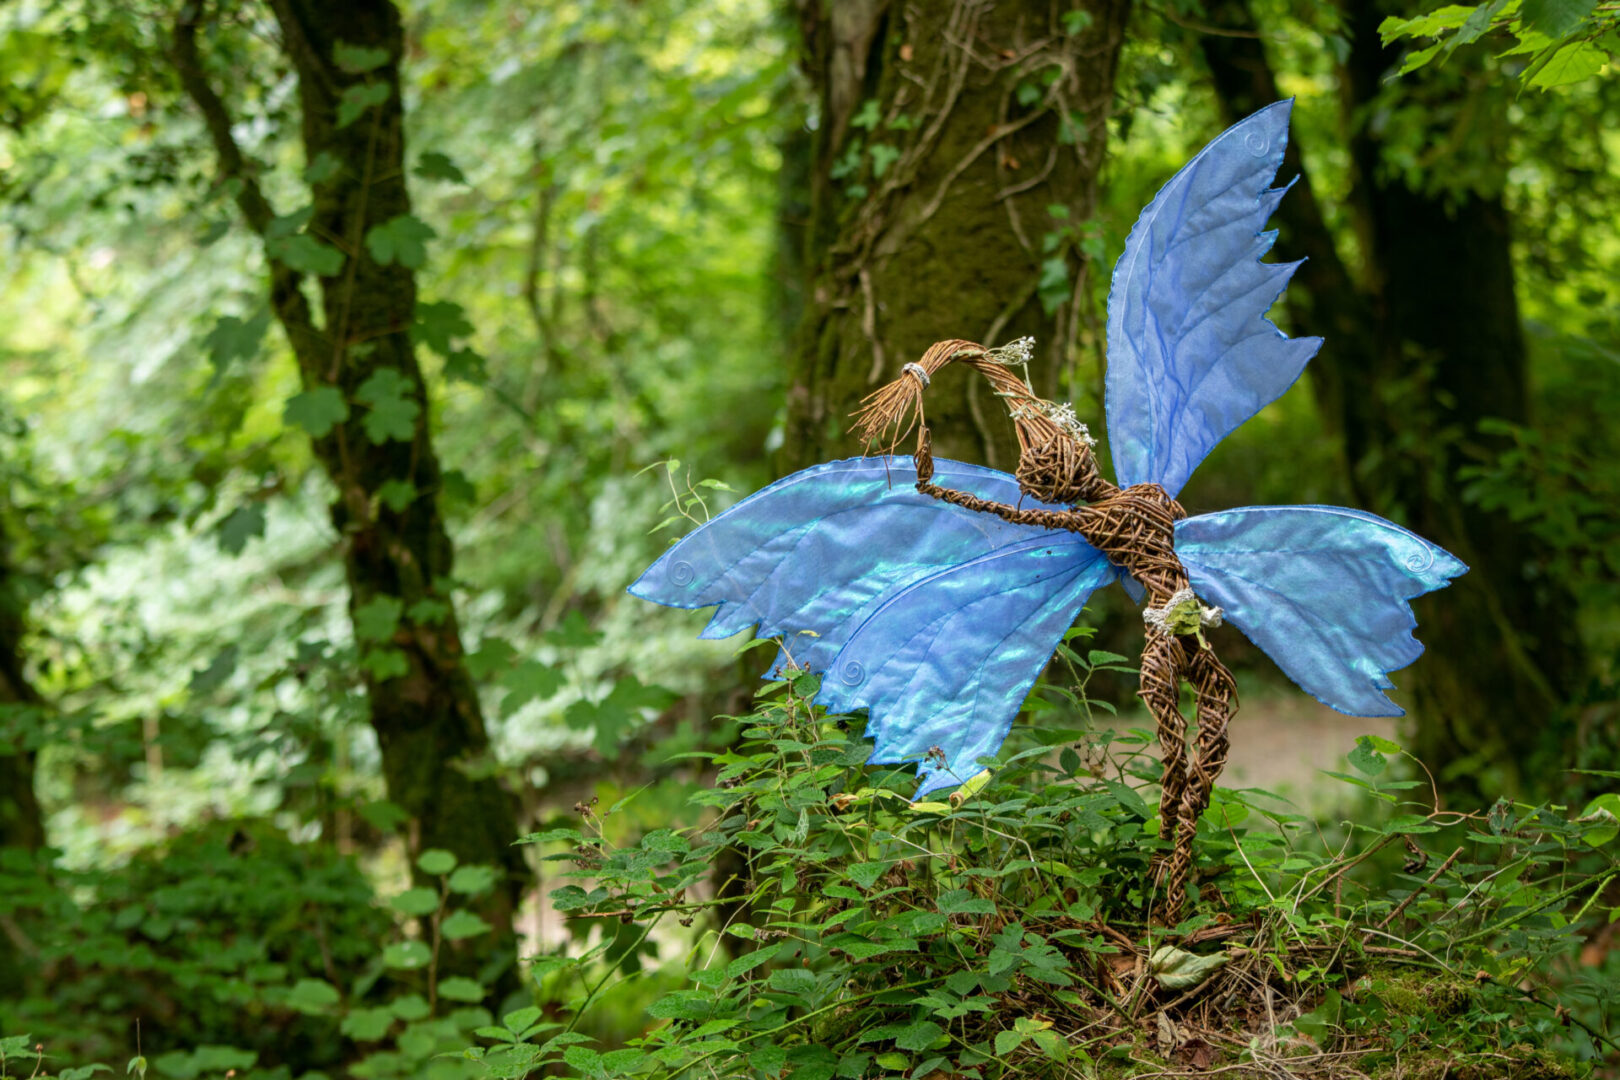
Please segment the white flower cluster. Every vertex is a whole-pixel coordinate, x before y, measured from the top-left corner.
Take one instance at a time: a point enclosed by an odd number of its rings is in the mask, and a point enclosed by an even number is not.
[[[999,347],[988,350],[986,354],[989,359],[1005,366],[1025,366],[1032,360],[1035,340],[1032,336],[1025,336]]]
[[[1096,441],[1085,424],[1078,419],[1072,404],[1052,402],[1032,397],[1009,409],[1013,420],[1031,419],[1039,415],[1049,419],[1072,437],[1088,447],[1095,447]]]
[[[1046,416],[1078,441],[1089,447],[1095,447],[1096,442],[1085,423],[1079,420],[1071,403],[1042,402]]]

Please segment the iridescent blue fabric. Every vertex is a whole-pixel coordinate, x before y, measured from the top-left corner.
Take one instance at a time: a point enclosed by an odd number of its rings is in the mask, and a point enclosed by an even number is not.
[[[824,679],[816,701],[835,713],[869,709],[868,729],[876,741],[872,763],[894,763],[921,758],[919,795],[964,781],[983,769],[978,759],[996,754],[1027,694],[1093,590],[1116,579],[1119,571],[1096,549],[1072,532],[1038,535],[933,573],[888,595],[849,638]]]
[[[911,457],[842,460],[805,469],[760,491],[679,541],[629,589],[646,600],[682,608],[719,607],[702,636],[723,638],[752,627],[785,641],[780,659],[824,675],[816,701],[837,712],[869,709],[876,764],[918,760],[922,794],[967,779],[1000,747],[1026,694],[1092,591],[1120,578],[1119,570],[1079,535],[1012,524],[918,494]],[[1121,486],[1156,481],[1174,495],[1218,441],[1287,389],[1322,342],[1284,337],[1265,317],[1298,264],[1263,264],[1275,235],[1261,230],[1287,188],[1268,188],[1282,157],[1291,102],[1262,109],[1219,136],[1159,192],[1133,229],[1115,273],[1109,303],[1107,406],[1110,440]],[[1183,520],[1176,526],[1176,549],[1200,598],[1215,605],[1300,685],[1327,705],[1354,715],[1396,715],[1387,674],[1417,658],[1410,598],[1443,586],[1467,568],[1435,545],[1371,514],[1334,507],[1252,507]],[[1005,504],[1032,506],[1008,473],[936,459],[934,482]]]
[[[784,638],[784,654],[799,667],[819,672],[828,670],[847,639],[885,598],[935,571],[960,565],[1005,546],[1044,535],[1067,541],[1070,533],[1044,533],[944,504],[915,491],[915,463],[909,455],[850,459],[813,466],[762,489],[679,541],[630,586],[631,594],[667,606],[689,609],[720,605],[701,637],[725,638],[757,625],[759,634]],[[1018,503],[1021,497],[1014,477],[1000,471],[946,460],[936,461],[937,482],[996,501]],[[1024,498],[1024,505],[1046,505]]]
[[[1404,713],[1383,692],[1393,686],[1387,674],[1409,665],[1424,649],[1411,633],[1417,625],[1408,600],[1444,586],[1468,569],[1460,560],[1423,538],[1370,513],[1330,506],[1246,507],[1178,521],[1174,546],[1200,599],[1223,608],[1224,616],[1270,656],[1292,680],[1323,703],[1352,716],[1398,716]]]
[[[1321,345],[1322,338],[1288,338],[1265,317],[1300,263],[1262,264],[1277,234],[1261,230],[1288,188],[1268,188],[1284,156],[1291,100],[1260,109],[1216,138],[1159,191],[1134,226],[1114,273],[1108,304],[1106,399],[1107,430],[1119,485],[1159,482],[1174,498],[1200,462],[1220,440],[1288,389]]]

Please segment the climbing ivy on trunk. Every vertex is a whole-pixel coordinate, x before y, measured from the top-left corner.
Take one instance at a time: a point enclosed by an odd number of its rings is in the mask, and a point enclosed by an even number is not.
[[[807,312],[789,395],[785,466],[795,467],[860,451],[847,432],[849,414],[867,392],[886,382],[936,340],[958,337],[995,343],[1029,334],[1039,339],[1030,374],[1039,394],[1066,397],[1062,377],[1083,347],[1096,347],[1102,330],[1085,302],[1091,276],[1103,272],[1101,238],[1091,223],[1128,3],[1124,0],[1086,0],[1067,12],[1030,0],[989,5],[962,0],[937,0],[905,5],[878,0],[799,0],[804,64],[820,106],[811,169]],[[979,381],[954,377],[930,393],[929,412],[939,454],[1011,468],[1017,453],[1011,430]]]
[[[175,15],[172,57],[183,88],[205,121],[222,184],[233,196],[244,222],[261,238],[269,267],[270,303],[296,357],[303,391],[286,403],[286,420],[308,431],[317,457],[336,490],[330,516],[342,539],[351,619],[389,797],[409,814],[412,852],[442,848],[466,863],[500,867],[505,878],[479,912],[501,932],[508,930],[527,870],[510,844],[517,831],[514,802],[491,774],[489,741],[477,693],[467,669],[451,588],[454,555],[439,506],[442,476],[430,433],[428,396],[412,335],[436,336],[424,313],[441,322],[445,305],[418,305],[415,270],[423,264],[432,229],[411,213],[399,71],[404,42],[399,13],[388,0],[355,0],[335,7],[306,0],[273,0],[282,53],[297,79],[308,204],[293,213],[277,214],[258,182],[259,166],[247,158],[234,137],[230,112],[201,49],[208,5],[185,2]]]

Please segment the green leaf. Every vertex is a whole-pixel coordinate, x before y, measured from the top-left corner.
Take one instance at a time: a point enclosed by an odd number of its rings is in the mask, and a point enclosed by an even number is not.
[[[221,550],[233,556],[241,553],[250,539],[262,537],[265,531],[266,515],[261,504],[251,503],[235,509],[221,521],[217,528],[218,543]]]
[[[392,944],[385,948],[383,954],[383,962],[387,967],[409,970],[414,970],[426,967],[431,959],[431,953],[427,945],[419,941],[406,941]]]
[[[362,1008],[353,1010],[345,1017],[340,1025],[341,1033],[357,1041],[375,1041],[383,1039],[390,1029],[395,1018],[388,1008]]]
[[[1588,42],[1575,42],[1558,49],[1529,79],[1529,85],[1542,89],[1549,89],[1582,81],[1598,73],[1609,62],[1608,54],[1601,48]]]
[[[303,428],[311,437],[322,438],[329,434],[335,425],[348,419],[349,415],[348,406],[342,395],[335,387],[322,386],[298,394],[288,400],[284,406],[283,418],[286,423]]]
[[[440,998],[462,1002],[473,1003],[481,1002],[487,994],[486,988],[473,979],[460,976],[453,976],[440,981],[438,985],[438,994]]]
[[[451,892],[473,896],[481,894],[492,888],[496,879],[496,872],[492,867],[480,865],[465,865],[457,868],[450,877],[447,884]]]
[[[1595,0],[1521,0],[1519,14],[1522,25],[1528,29],[1554,40],[1560,39],[1573,30],[1591,14],[1596,5]]]
[[[266,250],[270,257],[301,273],[311,273],[321,277],[335,277],[343,268],[345,256],[335,248],[307,234],[299,233],[266,241]]]
[[[417,489],[410,481],[399,479],[390,479],[377,488],[376,494],[380,503],[396,513],[403,513],[418,497]]]
[[[417,176],[429,180],[441,180],[454,183],[467,183],[467,178],[451,158],[437,151],[429,151],[420,155],[414,171]]]
[[[1357,746],[1348,753],[1349,763],[1359,771],[1369,776],[1376,776],[1382,773],[1387,766],[1387,759],[1376,750],[1368,736],[1362,736],[1357,738]]]
[[[1620,794],[1610,792],[1598,796],[1588,803],[1575,823],[1586,827],[1581,835],[1584,842],[1594,847],[1601,847],[1613,841],[1620,833]]]
[[[426,262],[426,241],[437,235],[432,228],[412,215],[404,214],[372,227],[366,232],[365,241],[368,250],[379,264],[386,265],[396,262],[408,268],[418,268]]]
[[[813,973],[803,968],[785,968],[771,972],[767,980],[767,985],[770,989],[797,996],[807,996],[816,990],[816,979]]]
[[[898,1049],[916,1051],[928,1049],[944,1032],[943,1028],[929,1020],[910,1025],[896,1035],[895,1044]]]
[[[323,150],[307,165],[304,171],[304,178],[309,185],[319,185],[340,174],[342,170],[342,161],[330,152]]]
[[[901,153],[896,147],[886,144],[874,144],[868,149],[872,159],[872,173],[875,178],[882,178],[891,166],[901,157]]]
[[[399,626],[404,607],[403,601],[396,597],[379,594],[354,611],[353,619],[355,636],[361,641],[372,642],[387,641],[393,637]]]
[[[434,890],[424,887],[417,887],[395,896],[390,902],[390,906],[405,915],[416,917],[426,916],[438,909],[440,897]]]
[[[361,667],[371,675],[374,680],[383,682],[409,674],[410,668],[408,659],[402,650],[394,648],[378,648],[367,650],[360,660]]]
[[[542,1012],[539,1008],[530,1006],[506,1014],[503,1018],[502,1022],[506,1029],[515,1033],[520,1033],[525,1031],[540,1018]]]
[[[500,684],[509,690],[502,704],[503,715],[509,715],[528,702],[548,698],[561,689],[565,681],[563,674],[549,666],[533,660],[525,660],[501,677]]]
[[[443,920],[440,929],[445,939],[453,941],[460,940],[488,932],[492,929],[491,924],[472,912],[458,909]]]
[[[499,638],[489,638],[482,641],[477,649],[468,653],[465,658],[465,666],[473,679],[481,681],[510,664],[516,655],[516,651],[507,640]]]
[[[1028,1038],[1024,1033],[1013,1030],[1004,1030],[997,1033],[994,1042],[995,1052],[998,1057],[1003,1057],[1015,1050]]]
[[[100,1063],[91,1064],[62,1070],[58,1076],[57,1080],[87,1080],[98,1072],[113,1072],[110,1067]]]
[[[231,314],[221,317],[204,340],[204,346],[216,371],[223,373],[235,362],[251,360],[258,355],[270,320],[269,311],[265,310],[247,321]]]
[[[396,999],[389,1004],[389,1009],[396,1017],[409,1023],[424,1019],[430,1014],[431,1010],[428,1002],[420,994],[406,994]]]
[[[377,47],[359,46],[340,41],[334,43],[333,54],[334,63],[343,71],[350,74],[363,74],[374,70],[384,65],[389,59],[389,51]]]
[[[454,342],[473,334],[474,328],[461,305],[452,301],[423,302],[418,300],[412,332],[413,340],[425,345],[442,356],[449,356],[454,348]]]
[[[299,980],[292,988],[286,998],[287,1005],[300,1012],[311,1014],[320,1014],[340,1002],[340,996],[335,988],[323,980],[305,978]]]
[[[1199,955],[1171,946],[1162,946],[1153,952],[1149,960],[1149,970],[1165,988],[1173,990],[1185,990],[1199,985],[1228,960],[1229,956],[1225,952],[1206,955]]]
[[[410,442],[415,435],[415,425],[420,409],[413,395],[413,386],[397,369],[384,367],[375,371],[360,385],[355,394],[356,399],[370,408],[363,422],[368,439],[379,445],[391,440]]]
[[[440,849],[430,849],[425,851],[418,857],[416,865],[425,874],[432,876],[440,876],[450,874],[456,867],[458,862],[457,858],[453,853]]]
[[[367,110],[388,101],[390,90],[386,83],[376,82],[368,82],[349,86],[343,91],[336,113],[336,126],[340,129],[347,127],[360,117]]]
[[[201,695],[210,693],[224,685],[236,670],[240,647],[231,643],[219,651],[206,667],[193,673],[188,685],[188,691],[193,694]]]

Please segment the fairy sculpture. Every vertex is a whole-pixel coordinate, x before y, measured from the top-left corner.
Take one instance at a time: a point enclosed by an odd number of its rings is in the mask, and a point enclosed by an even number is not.
[[[1269,188],[1283,157],[1291,101],[1264,108],[1219,135],[1160,191],[1138,219],[1116,268],[1108,304],[1106,414],[1118,486],[1100,476],[1087,429],[1068,406],[1044,401],[1016,371],[1030,359],[1028,338],[996,350],[963,340],[941,341],[865,402],[856,426],[867,443],[890,452],[812,466],[754,494],[676,543],[629,590],[669,607],[719,607],[701,637],[724,638],[750,627],[784,640],[779,664],[823,674],[816,702],[837,713],[868,709],[873,763],[917,762],[921,795],[971,778],[999,748],[1031,687],[1092,592],[1117,580],[1146,602],[1140,696],[1155,719],[1163,757],[1160,821],[1170,854],[1159,866],[1167,918],[1181,909],[1196,825],[1225,762],[1236,697],[1233,680],[1202,632],[1229,620],[1317,700],[1353,716],[1402,715],[1385,694],[1389,675],[1422,652],[1408,600],[1445,585],[1467,568],[1443,549],[1373,514],[1327,506],[1251,507],[1188,517],[1174,497],[1218,441],[1291,387],[1322,340],[1286,337],[1265,316],[1300,263],[1262,263],[1276,236],[1262,228],[1288,188]],[[1021,449],[1016,475],[933,457],[922,399],[934,376],[952,362],[977,370],[1007,403]],[[1197,731],[1190,744],[1179,701],[1182,680],[1194,690]],[[914,429],[918,440],[911,456],[891,452]]]

